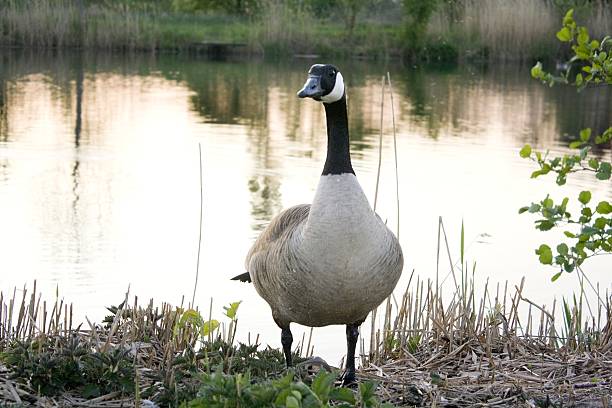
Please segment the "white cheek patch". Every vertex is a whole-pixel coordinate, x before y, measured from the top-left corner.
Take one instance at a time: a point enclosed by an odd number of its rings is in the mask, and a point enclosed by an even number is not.
[[[330,93],[326,95],[321,97],[321,101],[327,103],[332,103],[337,101],[341,99],[344,94],[344,84],[342,74],[339,72],[337,72],[335,84],[333,89]]]

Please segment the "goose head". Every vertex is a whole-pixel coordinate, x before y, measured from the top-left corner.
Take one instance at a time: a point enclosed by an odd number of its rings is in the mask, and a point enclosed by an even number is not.
[[[336,102],[343,98],[345,94],[345,89],[342,75],[334,65],[328,64],[315,64],[310,69],[308,73],[308,78],[302,89],[296,95],[301,98],[309,97],[315,100],[326,103],[331,103]]]

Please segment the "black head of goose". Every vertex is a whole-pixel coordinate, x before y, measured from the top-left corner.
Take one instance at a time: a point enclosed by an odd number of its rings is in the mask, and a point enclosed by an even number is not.
[[[403,256],[398,240],[374,212],[358,182],[351,164],[345,86],[343,76],[334,65],[315,64],[310,68],[305,86],[296,94],[301,98],[308,97],[323,103],[326,112],[328,144],[326,160],[312,204],[298,205],[285,210],[276,216],[258,238],[248,253],[245,266],[248,272],[233,279],[252,282],[258,293],[270,306],[273,318],[282,331],[281,338],[287,366],[291,366],[292,322],[313,327],[340,324],[346,325],[347,348],[346,369],[343,376],[344,384],[355,381],[355,352],[360,326],[370,312],[390,295],[400,277],[403,265]]]

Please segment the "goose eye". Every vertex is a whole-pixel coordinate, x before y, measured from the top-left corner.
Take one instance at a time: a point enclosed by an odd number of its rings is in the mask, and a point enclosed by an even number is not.
[[[335,71],[331,71],[330,74],[331,78],[332,77],[335,75]]]

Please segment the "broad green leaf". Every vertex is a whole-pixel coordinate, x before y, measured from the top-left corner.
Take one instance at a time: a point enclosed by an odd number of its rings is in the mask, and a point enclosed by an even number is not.
[[[547,245],[543,244],[535,251],[538,256],[539,254],[539,259],[542,264],[552,264],[552,258],[553,260],[552,252],[551,248]]]
[[[554,227],[555,225],[556,224],[552,221],[548,220],[540,220],[536,221],[536,228],[542,231],[548,231]]]
[[[568,247],[565,243],[562,243],[558,245],[557,248],[558,253],[565,256],[568,255],[569,248]]]
[[[556,36],[560,41],[565,42],[566,42],[570,41],[572,37],[570,29],[567,27],[563,27],[560,31],[556,33]]]
[[[302,395],[299,391],[295,390],[292,390],[291,393],[298,401],[301,401],[302,399]]]
[[[521,158],[528,158],[531,154],[532,149],[530,145],[529,144],[525,144],[519,153]]]
[[[199,312],[193,309],[188,309],[188,310],[184,312],[179,321],[179,325],[180,327],[184,327],[187,323],[189,323],[199,328],[202,324],[203,320]]]
[[[575,82],[576,86],[580,87],[583,83],[583,77],[581,73],[578,73],[576,76]]]
[[[578,141],[574,141],[570,142],[569,147],[571,149],[576,149],[581,148],[584,143],[583,141],[577,140]]]
[[[330,399],[338,401],[342,401],[347,402],[351,404],[355,404],[356,401],[353,393],[350,389],[346,388],[335,388],[331,390],[330,395]]]
[[[569,201],[569,199],[568,197],[564,197],[560,206],[560,208],[561,212],[565,212],[566,210],[567,205]]]
[[[241,301],[237,301],[239,302],[233,302],[228,306],[224,306],[225,314],[228,317],[233,320],[237,319],[236,318],[236,314]]]
[[[580,192],[578,199],[582,204],[586,205],[591,199],[591,192],[589,191],[584,191]]]
[[[580,140],[587,143],[591,136],[591,128],[585,128],[580,131]]]
[[[377,384],[369,381],[364,383],[359,383],[359,390],[360,396],[362,401],[366,401],[373,397],[376,394],[374,394]]]
[[[590,158],[588,162],[589,167],[590,167],[595,170],[598,169],[599,165],[599,161],[597,159],[593,158]]]
[[[559,272],[555,274],[551,279],[552,282],[554,282],[561,276],[562,272]]]
[[[285,403],[286,408],[300,408],[300,405],[298,400],[292,395],[288,396],[287,397]]]
[[[607,201],[600,201],[596,208],[596,212],[600,214],[609,214],[611,211],[612,213],[612,205]]]
[[[604,217],[599,217],[595,220],[594,225],[595,227],[601,230],[603,230],[606,226],[608,223],[608,219]]]
[[[596,178],[600,180],[606,180],[610,178],[612,171],[612,164],[608,162],[601,162],[597,173],[596,174]]]
[[[564,16],[563,21],[563,25],[570,25],[574,22],[573,15],[574,10],[573,9],[569,9]]]
[[[547,197],[542,202],[542,206],[545,208],[552,208],[554,204],[553,200]]]
[[[333,384],[335,380],[335,375],[322,370],[317,375],[313,380],[311,387],[312,390],[322,401],[327,402]]]
[[[537,62],[531,69],[531,73],[532,77],[537,79],[540,78],[540,77],[542,73],[542,64],[539,62]]]
[[[215,319],[204,322],[202,328],[202,336],[207,336],[212,333],[219,327],[220,323],[216,320],[213,320]]]
[[[580,44],[586,44],[588,43],[590,38],[588,32],[588,31],[585,27],[581,27],[580,26],[579,31],[577,38],[577,42]]]

